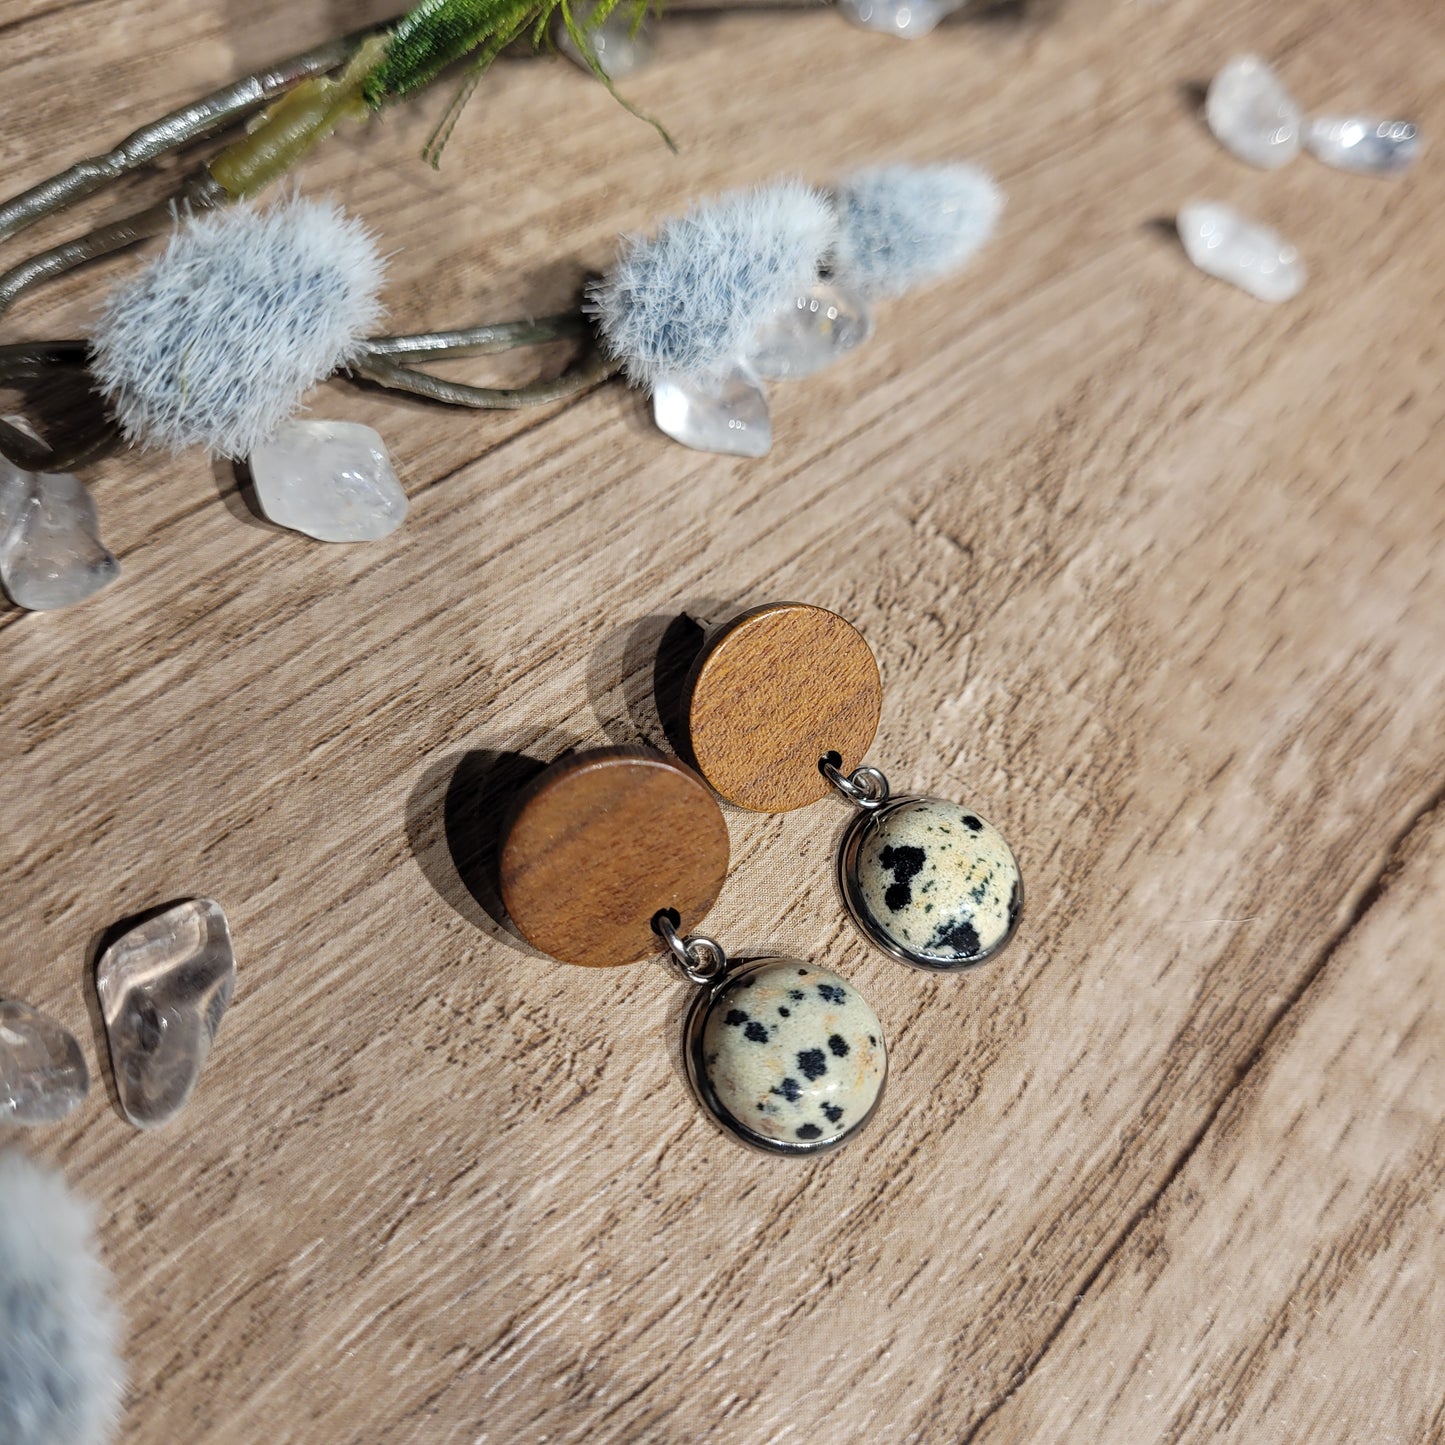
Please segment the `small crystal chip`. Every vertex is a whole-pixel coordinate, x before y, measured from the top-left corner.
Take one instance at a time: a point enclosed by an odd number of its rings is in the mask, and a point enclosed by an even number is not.
[[[1237,286],[1263,301],[1278,302],[1292,298],[1302,287],[1307,273],[1296,249],[1272,229],[1248,220],[1223,204],[1212,202],[1192,202],[1179,209],[1177,228],[1188,257],[1200,270]]]
[[[931,32],[947,15],[963,7],[967,0],[839,0],[840,9],[845,16],[860,27],[908,39],[919,38]]]
[[[104,951],[96,967],[96,986],[105,1023],[118,1096],[128,1120],[145,1130],[166,1123],[185,1106],[201,1073],[235,986],[236,967],[227,921],[221,907],[210,899],[193,899],[171,906],[127,931]]]
[[[286,422],[271,440],[256,449],[249,458],[250,475],[260,506],[269,520],[322,541],[344,543],[383,539],[398,528],[409,508],[382,438],[374,429],[357,423],[307,419]]]
[[[633,74],[650,64],[656,51],[656,37],[649,12],[638,22],[634,7],[623,2],[596,26],[589,25],[588,20],[595,6],[584,1],[571,7],[572,17],[593,48],[597,61],[605,75],[614,81]],[[554,32],[558,50],[590,74],[593,68],[559,18]]]
[[[0,584],[18,606],[31,610],[54,610],[81,602],[114,581],[121,571],[118,561],[100,540],[97,508],[87,488],[73,474],[29,473],[0,456]],[[34,437],[34,432],[21,417],[6,417],[7,422]]]
[[[807,293],[799,296],[757,334],[748,362],[759,376],[768,380],[798,379],[817,372],[867,340],[873,333],[873,320],[870,308],[864,299],[839,286],[819,282]]]
[[[1296,157],[1301,145],[1302,113],[1271,67],[1257,55],[1242,55],[1230,60],[1212,80],[1206,98],[1206,119],[1213,134],[1225,148],[1241,160],[1264,169],[1276,169]]]
[[[751,367],[740,364],[719,380],[711,382],[677,379],[657,381],[653,391],[654,419],[663,432],[685,445],[700,451],[760,458],[770,450],[772,438],[768,399]]]
[[[47,1015],[17,1000],[0,999],[0,1124],[32,1126],[59,1121],[79,1106],[89,1087],[89,1073],[81,1048],[73,1035]]]
[[[1305,144],[1316,158],[1336,168],[1365,174],[1387,175],[1402,172],[1415,161],[1422,147],[1418,129],[1413,123],[1362,116],[1341,117],[1317,116],[1309,120],[1305,133]]]

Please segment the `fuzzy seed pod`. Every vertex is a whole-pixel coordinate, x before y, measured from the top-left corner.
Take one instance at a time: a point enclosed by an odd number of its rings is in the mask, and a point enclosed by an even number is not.
[[[130,441],[175,452],[199,444],[215,455],[243,459],[297,411],[307,390],[354,357],[357,344],[377,322],[383,264],[367,230],[331,203],[289,198],[264,213],[246,204],[191,218],[180,224],[165,252],[109,297],[93,334],[93,372]]]
[[[632,383],[649,387],[662,377],[705,380],[719,375],[747,353],[758,330],[817,279],[820,262],[836,239],[836,220],[823,193],[794,180],[733,193],[699,204],[682,217],[663,223],[653,239],[626,238],[616,267],[590,291],[589,304],[608,347],[621,360]]]
[[[987,172],[971,164],[906,165],[896,164],[860,170],[840,182],[834,197],[839,219],[839,238],[831,261],[837,278],[869,297],[897,296],[943,277],[967,262],[993,234],[1003,205],[1003,195]]]
[[[118,1317],[108,1297],[108,1276],[95,1254],[90,1209],[70,1195],[62,1178],[12,1150],[0,1155],[0,1439],[8,1445],[97,1445],[110,1438],[118,1421],[124,1374],[116,1352]]]

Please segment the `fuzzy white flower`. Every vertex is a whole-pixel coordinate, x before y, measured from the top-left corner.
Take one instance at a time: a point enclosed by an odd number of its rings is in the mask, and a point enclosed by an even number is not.
[[[824,195],[800,182],[789,180],[751,190],[725,194],[661,225],[655,238],[627,237],[615,268],[591,289],[589,303],[610,351],[621,360],[632,383],[650,387],[661,378],[715,379],[747,352],[759,328],[816,281],[820,262],[836,240],[836,220]]]
[[[165,252],[109,297],[93,335],[93,371],[129,440],[175,451],[198,444],[223,457],[244,458],[297,411],[307,390],[354,356],[357,343],[377,322],[383,265],[369,232],[334,204],[291,197],[265,212],[244,205],[190,218],[176,230]]]
[[[94,1253],[90,1209],[70,1195],[60,1176],[33,1164],[15,1150],[0,1154],[0,1439],[8,1445],[93,1445],[110,1438],[118,1419],[124,1373],[116,1354],[117,1315],[107,1296],[108,1276]]]
[[[834,274],[843,282],[869,297],[896,296],[948,274],[968,261],[994,233],[1004,197],[988,172],[969,164],[906,165],[896,164],[864,169],[842,180],[833,196],[839,219],[839,237],[832,261]]]

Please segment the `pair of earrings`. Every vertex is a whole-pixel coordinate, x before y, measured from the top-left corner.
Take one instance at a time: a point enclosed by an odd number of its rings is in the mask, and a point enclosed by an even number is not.
[[[694,932],[716,900],[728,873],[730,839],[717,797],[752,811],[789,811],[838,792],[857,808],[837,850],[837,881],[846,911],[868,942],[910,966],[945,973],[974,967],[997,955],[1014,934],[1023,904],[1020,870],[1003,836],[972,809],[932,796],[893,796],[884,773],[862,763],[880,720],[882,692],[877,664],[865,640],[846,620],[820,607],[788,602],[753,608],[710,633],[685,686],[686,747],[693,766],[641,747],[604,748],[567,756],[546,769],[514,802],[500,850],[500,891],[509,916],[526,941],[561,961],[588,966],[623,966],[663,950],[676,971],[698,988],[684,1026],[683,1049],[689,1079],[704,1110],[741,1141],[770,1153],[810,1155],[836,1148],[857,1133],[878,1109],[887,1076],[886,1042],[877,1015],[853,984],[830,970],[779,955],[732,961],[718,942]]]

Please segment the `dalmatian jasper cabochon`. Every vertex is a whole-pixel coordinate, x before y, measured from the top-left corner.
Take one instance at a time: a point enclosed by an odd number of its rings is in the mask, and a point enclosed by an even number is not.
[[[904,798],[858,820],[861,837],[855,849],[845,848],[844,889],[864,931],[921,967],[948,970],[982,964],[1010,940],[1022,907],[1022,881],[1016,860],[1000,832],[971,809],[938,798]]]
[[[748,1142],[777,1152],[808,1153],[836,1147],[866,1122],[881,1094],[886,1074],[886,1050],[882,1028],[872,1009],[852,983],[829,971],[792,960],[774,958],[736,969],[706,1001],[700,1027],[691,1031],[691,1065],[702,1101],[730,1128]]]

